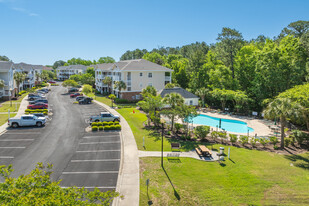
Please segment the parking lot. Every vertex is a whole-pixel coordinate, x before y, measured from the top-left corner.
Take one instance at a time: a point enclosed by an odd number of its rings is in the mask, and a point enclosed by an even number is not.
[[[53,105],[53,116],[52,120],[47,122],[45,127],[26,127],[14,129],[10,129],[0,136],[0,164],[13,164],[14,171],[13,175],[17,176],[21,174],[29,173],[35,166],[37,162],[50,163],[54,164],[52,179],[57,180],[62,179],[61,186],[66,187],[71,186],[84,187],[90,189],[97,187],[103,191],[115,189],[119,170],[121,153],[120,132],[86,132],[85,129],[89,124],[89,116],[96,115],[105,110],[96,104],[83,105],[73,104],[75,100],[67,95],[63,95],[66,90],[61,87],[53,88],[48,99],[49,103]]]

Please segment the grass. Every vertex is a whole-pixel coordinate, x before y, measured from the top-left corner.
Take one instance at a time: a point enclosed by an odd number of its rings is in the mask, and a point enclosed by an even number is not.
[[[262,151],[231,147],[231,156],[232,160],[227,160],[222,164],[215,162],[205,162],[189,158],[180,158],[179,162],[164,160],[164,171],[160,165],[160,158],[150,157],[140,159],[140,205],[148,205],[149,198],[154,205],[309,205],[309,153],[301,155],[286,156]],[[148,178],[150,181],[148,196],[145,183]],[[221,145],[216,145],[213,147],[218,147]],[[295,166],[290,166],[291,162]]]
[[[96,100],[105,104],[111,107],[112,106],[111,101],[111,100],[104,96],[103,95],[90,93],[91,94],[86,95],[90,97],[91,97]],[[115,107],[115,104],[114,105]]]

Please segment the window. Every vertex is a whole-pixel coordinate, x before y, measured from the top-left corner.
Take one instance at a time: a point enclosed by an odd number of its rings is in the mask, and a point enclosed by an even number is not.
[[[190,100],[190,105],[193,105],[193,100]]]
[[[133,101],[135,98],[135,96],[132,96]]]
[[[148,73],[148,77],[151,78],[152,78],[152,73]]]
[[[127,91],[131,91],[131,87],[129,87],[128,86]]]
[[[140,77],[144,76],[143,75],[143,73],[140,73]]]
[[[144,86],[142,85],[144,84],[140,83],[140,87]]]
[[[136,100],[139,100],[140,99],[140,95],[136,95]]]
[[[148,86],[152,86],[152,83],[148,83]]]

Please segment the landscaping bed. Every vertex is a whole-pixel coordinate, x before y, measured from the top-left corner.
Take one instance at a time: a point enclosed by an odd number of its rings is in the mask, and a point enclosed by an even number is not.
[[[88,131],[93,131],[91,132],[102,131],[110,131],[121,130],[121,124],[120,126],[119,122],[94,122],[87,128],[85,129]]]

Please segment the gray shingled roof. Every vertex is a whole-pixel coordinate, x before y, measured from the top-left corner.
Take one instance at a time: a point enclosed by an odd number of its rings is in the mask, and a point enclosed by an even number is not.
[[[114,63],[108,63],[93,65],[94,68],[99,69],[110,71],[111,70],[115,67],[113,66],[116,65],[119,70],[124,71],[146,71],[144,70],[151,71],[165,71],[169,72],[172,71],[172,70],[157,64],[151,62],[144,59],[136,59],[134,60],[129,60],[121,61]]]
[[[60,66],[56,68],[59,69],[64,70],[69,69],[79,69],[86,70],[87,68],[87,66],[81,65],[70,65],[68,66]]]
[[[13,63],[14,62],[8,61],[0,61],[0,69],[3,70],[8,70],[12,67]]]
[[[160,94],[162,98],[167,94],[173,93],[177,93],[181,95],[184,98],[199,98],[199,97],[192,93],[187,91],[187,90],[184,89],[179,87],[174,87],[176,88],[167,89],[163,89]]]
[[[21,62],[22,63],[14,64],[14,66],[17,70],[18,69],[29,71],[33,68],[33,65],[29,64],[28,64]]]

